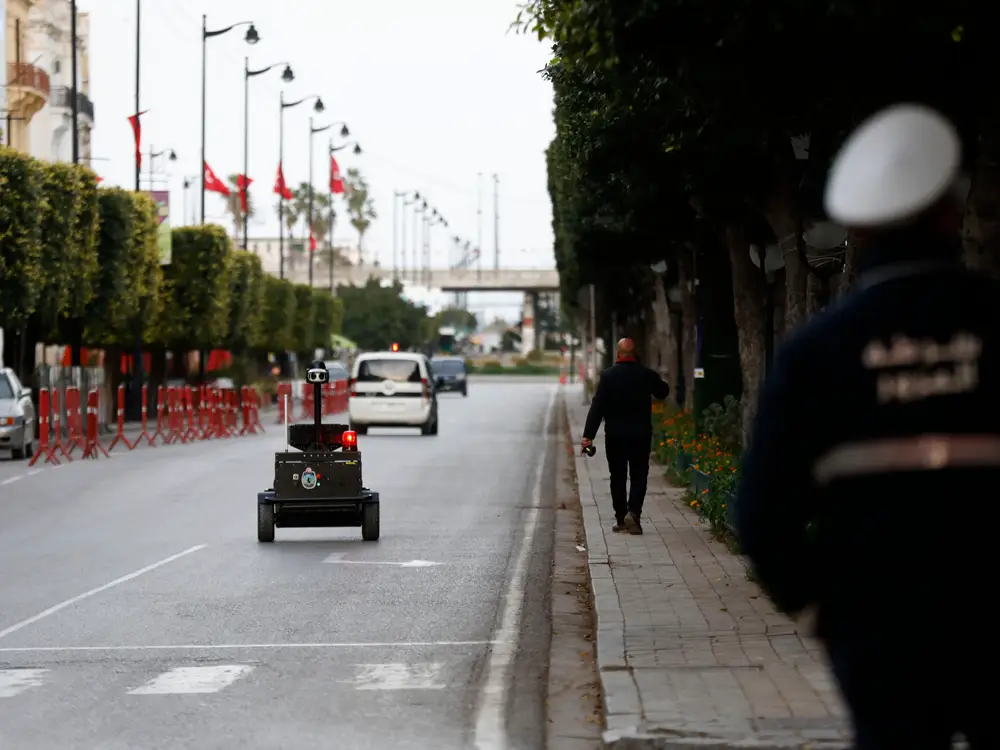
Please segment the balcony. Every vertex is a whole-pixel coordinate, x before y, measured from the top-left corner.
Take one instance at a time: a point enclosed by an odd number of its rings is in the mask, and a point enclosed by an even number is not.
[[[28,63],[7,63],[7,72],[8,107],[18,115],[29,120],[49,101],[51,91],[49,75],[35,65]]]
[[[51,107],[67,110],[67,117],[72,107],[72,91],[70,87],[64,86],[57,86],[52,88],[49,103]],[[81,92],[77,92],[77,108],[80,116],[87,119],[92,126],[94,120],[94,104],[86,95]]]

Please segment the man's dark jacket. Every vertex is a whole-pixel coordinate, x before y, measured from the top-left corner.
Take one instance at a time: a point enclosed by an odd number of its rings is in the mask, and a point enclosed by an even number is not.
[[[587,418],[583,436],[593,441],[603,418],[605,424],[605,434],[609,436],[640,436],[652,433],[652,398],[665,399],[669,394],[669,387],[657,373],[635,361],[625,360],[617,363],[602,373]]]

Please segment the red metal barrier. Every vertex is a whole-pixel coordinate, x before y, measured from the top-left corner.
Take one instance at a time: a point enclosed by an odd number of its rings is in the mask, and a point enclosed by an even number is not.
[[[120,441],[127,449],[132,450],[136,444],[130,444],[125,434],[124,429],[125,395],[125,390],[124,385],[119,385],[117,391],[117,431],[115,436],[107,450],[111,452]]]
[[[110,457],[107,449],[101,444],[98,433],[99,392],[95,389],[88,393],[87,406],[86,438],[85,449],[82,458],[86,458],[95,459],[99,458],[101,452],[106,457]]]
[[[136,447],[144,438],[151,447],[156,447],[156,443],[153,435],[148,432],[148,387],[143,385],[141,391],[142,396],[141,413],[141,425],[142,431],[133,444],[132,448]]]
[[[60,398],[58,389],[52,389],[50,392],[50,397],[52,413],[51,435],[53,436],[52,445],[53,451],[57,453],[61,453],[67,460],[72,461],[72,457],[67,451],[62,441]]]
[[[74,450],[78,447],[82,453],[85,449],[85,442],[83,422],[83,410],[80,397],[80,389],[74,386],[66,388],[65,397],[66,401],[67,423],[68,439],[66,447],[67,454],[71,456]]]
[[[183,399],[184,403],[183,407],[187,418],[187,424],[183,434],[182,442],[186,442],[198,439],[198,425],[196,417],[193,392],[192,386],[184,386],[183,395]]]
[[[172,386],[167,388],[167,409],[168,433],[164,441],[165,444],[170,444],[178,442],[185,443],[183,431],[183,403],[181,399],[180,390],[176,387]]]
[[[49,390],[44,388],[39,390],[39,408],[38,412],[39,430],[39,443],[37,452],[32,458],[28,465],[33,467],[43,455],[48,462],[59,466],[60,462],[55,454],[54,447],[50,443],[50,395]]]
[[[163,444],[169,444],[168,436],[170,431],[169,424],[169,398],[167,388],[161,385],[157,389],[156,424],[156,429],[151,444],[155,446],[156,438],[159,438]]]
[[[261,403],[261,399],[256,389],[250,387],[249,391],[251,410],[250,414],[251,418],[251,433],[259,432],[263,433],[265,430],[259,416],[259,408]]]

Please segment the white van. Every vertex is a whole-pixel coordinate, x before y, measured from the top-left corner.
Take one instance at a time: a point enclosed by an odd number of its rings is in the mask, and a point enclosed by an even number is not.
[[[354,364],[349,385],[349,415],[352,428],[359,434],[365,434],[369,426],[386,427],[419,427],[424,435],[438,435],[438,410],[433,378],[429,362],[424,354],[411,352],[371,352],[359,355]]]

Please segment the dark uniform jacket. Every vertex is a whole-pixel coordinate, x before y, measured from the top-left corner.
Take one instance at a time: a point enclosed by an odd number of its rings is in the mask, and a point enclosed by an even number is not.
[[[858,288],[802,328],[781,348],[764,388],[736,503],[740,544],[752,560],[759,581],[783,611],[792,613],[818,603],[820,635],[830,638],[885,635],[899,639],[920,632],[929,641],[984,624],[975,612],[992,606],[996,577],[1000,506],[1000,283],[964,270],[957,262],[919,260],[901,263],[874,263],[860,275]]]
[[[620,361],[603,372],[591,404],[584,430],[584,437],[593,440],[603,418],[605,425],[605,434],[609,436],[640,436],[652,433],[652,398],[665,399],[669,394],[669,387],[656,372],[635,361]]]

